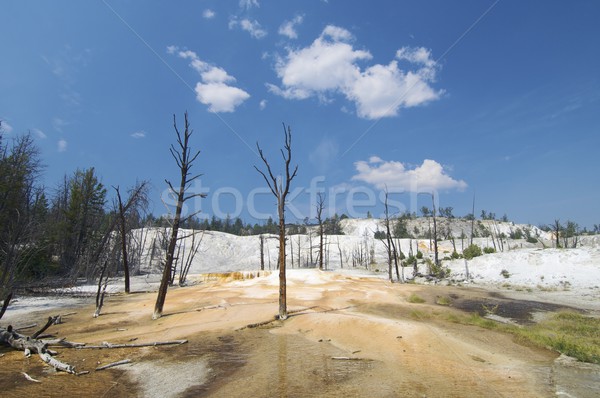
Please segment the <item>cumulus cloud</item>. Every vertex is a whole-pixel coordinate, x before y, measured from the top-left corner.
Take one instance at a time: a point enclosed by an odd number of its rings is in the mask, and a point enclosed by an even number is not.
[[[210,64],[201,60],[195,52],[188,50],[180,50],[175,46],[168,46],[166,52],[176,55],[181,58],[189,60],[190,66],[200,74],[201,81],[197,83],[195,87],[196,97],[199,102],[208,106],[209,111],[214,112],[233,112],[237,106],[241,104],[251,96],[245,91],[230,84],[237,82],[235,78],[227,73],[224,69]]]
[[[355,163],[357,174],[352,177],[352,180],[365,182],[374,186],[379,189],[386,189],[417,193],[456,189],[462,191],[467,187],[466,181],[454,179],[447,174],[443,166],[434,160],[425,159],[421,165],[411,168],[400,162],[396,161],[385,161],[378,157],[374,156],[367,161],[359,161]]]
[[[57,148],[58,152],[64,152],[67,150],[67,146],[68,144],[66,140],[62,139],[60,139],[57,144]]]
[[[290,21],[285,21],[279,28],[278,33],[291,39],[295,39],[299,36],[296,31],[296,26],[303,22],[303,15],[297,15]]]
[[[255,20],[253,21],[245,18],[240,20],[236,18],[232,18],[229,23],[229,29],[233,29],[239,26],[243,30],[248,32],[253,38],[260,39],[264,38],[267,34],[267,30],[263,29],[259,22]]]
[[[130,136],[136,139],[146,138],[146,132],[142,130],[140,130],[131,134]]]
[[[216,15],[216,14],[213,10],[209,9],[205,9],[202,14],[203,18],[207,19],[211,19],[215,17]]]
[[[396,52],[396,58],[386,65],[376,64],[362,68],[359,64],[372,59],[371,53],[366,50],[353,48],[353,35],[347,30],[330,24],[313,43],[306,47],[298,49],[289,49],[285,56],[276,58],[275,70],[281,81],[281,85],[267,84],[268,91],[288,99],[306,99],[314,96],[329,103],[331,95],[340,94],[355,104],[357,116],[368,119],[396,116],[400,109],[421,105],[439,98],[442,92],[432,88],[430,84],[435,81],[438,65],[432,58],[429,49],[403,47]],[[413,69],[407,71],[399,68],[399,62],[406,61]]]

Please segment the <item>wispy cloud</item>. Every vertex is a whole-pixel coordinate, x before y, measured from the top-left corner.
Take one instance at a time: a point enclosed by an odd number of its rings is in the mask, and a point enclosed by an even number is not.
[[[443,166],[434,160],[425,159],[421,165],[411,168],[400,162],[396,161],[385,161],[375,155],[367,161],[359,161],[354,164],[357,172],[351,180],[362,181],[372,185],[379,189],[388,189],[392,190],[417,193],[424,192],[432,192],[440,190],[450,190],[455,189],[460,191],[464,190],[467,186],[466,182],[462,180],[456,180],[449,176]]]
[[[208,106],[210,111],[215,112],[233,112],[236,107],[240,105],[250,97],[247,92],[230,84],[237,82],[235,78],[227,73],[224,69],[210,64],[201,60],[195,52],[188,50],[180,50],[175,46],[169,46],[166,51],[170,54],[175,54],[179,57],[190,61],[190,66],[200,74],[201,81],[196,84],[195,89],[196,95],[199,102]]]
[[[322,138],[318,145],[310,152],[309,157],[309,161],[321,172],[325,172],[331,165],[336,159],[339,152],[339,146],[337,142],[329,138],[325,137],[326,138]]]
[[[259,105],[259,109],[262,110],[266,109],[267,105],[267,100],[264,100],[264,99],[260,101]]]
[[[216,14],[213,10],[209,9],[205,9],[202,14],[203,18],[207,19],[211,19],[215,17],[216,15]]]
[[[68,105],[73,106],[78,106],[82,103],[82,98],[80,94],[76,89],[77,77],[80,70],[88,65],[91,62],[92,50],[87,48],[79,51],[74,50],[71,46],[66,45],[58,54],[41,56],[45,63],[49,66],[51,71],[63,84],[62,91],[59,95],[62,100]]]
[[[282,25],[279,28],[278,33],[291,39],[297,39],[298,35],[295,27],[303,22],[303,15],[296,15],[292,20],[288,21],[284,21]]]
[[[58,152],[65,152],[67,149],[68,144],[66,140],[62,139],[60,139],[57,143],[57,148]]]
[[[55,130],[59,132],[63,132],[64,128],[70,124],[69,122],[57,117],[54,117],[52,121],[52,125]]]
[[[358,61],[364,62],[372,59],[372,55],[367,50],[355,49],[352,43],[354,38],[348,30],[330,24],[310,46],[297,50],[289,49],[287,55],[277,59],[275,69],[282,85],[267,84],[268,89],[273,93],[288,99],[304,99],[317,96],[324,103],[330,102],[333,94],[341,94],[348,100],[355,104],[357,115],[362,118],[375,119],[397,115],[400,109],[421,105],[440,98],[442,91],[436,91],[430,85],[435,79],[438,65],[431,57],[430,51],[424,48],[400,48],[396,54],[396,58],[386,65],[377,64],[361,69]],[[405,71],[399,68],[398,61],[407,61],[414,70]]]
[[[257,8],[260,7],[259,1],[257,0],[240,0],[239,3],[240,8],[247,10],[252,8],[255,7]]]
[[[13,127],[5,120],[4,119],[0,119],[0,132],[3,132],[9,134],[13,131]]]
[[[145,138],[146,136],[146,132],[142,130],[141,130],[134,132],[131,134],[129,135],[133,138],[138,139]]]
[[[246,18],[239,20],[233,16],[229,23],[229,29],[233,29],[239,26],[243,30],[249,33],[252,37],[257,39],[261,39],[267,36],[267,30],[263,29],[259,22],[255,20],[250,20]]]
[[[42,130],[35,128],[34,127],[31,131],[32,134],[36,137],[40,139],[46,139],[47,137],[47,136]]]

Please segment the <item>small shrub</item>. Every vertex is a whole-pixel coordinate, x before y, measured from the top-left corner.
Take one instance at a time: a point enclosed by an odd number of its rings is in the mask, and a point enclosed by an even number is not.
[[[423,253],[421,251],[417,251],[417,253],[416,258],[418,259],[422,259],[423,257]]]
[[[484,253],[487,254],[491,254],[496,252],[496,249],[492,247],[485,247],[483,250]]]
[[[538,239],[534,238],[536,237],[528,237],[526,241],[529,243],[535,244],[538,243]]]
[[[374,236],[374,238],[379,240],[386,239],[387,237],[387,233],[383,231],[375,231]]]
[[[472,244],[463,250],[463,255],[465,259],[469,260],[475,257],[483,255],[480,247],[475,244]]]
[[[508,270],[504,269],[500,272],[500,276],[501,275],[505,278],[510,278],[511,275],[510,274]]]
[[[449,306],[452,304],[452,300],[449,297],[445,296],[440,296],[436,298],[436,304],[445,306]]]
[[[453,251],[451,255],[451,258],[454,259],[458,259],[460,258],[460,254],[455,251]]]
[[[411,303],[424,303],[425,301],[426,300],[414,293],[412,293],[407,299],[408,302]]]

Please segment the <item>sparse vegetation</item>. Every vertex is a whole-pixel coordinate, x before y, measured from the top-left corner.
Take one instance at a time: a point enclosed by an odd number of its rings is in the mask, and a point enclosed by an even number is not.
[[[548,319],[531,326],[518,326],[500,323],[480,316],[476,313],[468,315],[458,315],[454,313],[445,314],[445,319],[450,322],[477,326],[487,329],[496,330],[513,334],[523,343],[535,344],[540,347],[551,349],[577,359],[578,361],[600,364],[600,319],[586,316],[572,312],[560,312],[555,314]]]
[[[452,300],[450,297],[446,296],[440,296],[436,298],[436,304],[444,306],[449,306],[452,304]]]
[[[511,276],[508,270],[504,269],[502,269],[500,273],[503,277],[507,279]]]
[[[475,244],[471,244],[463,251],[463,255],[465,259],[470,260],[475,257],[481,256],[482,255],[482,251],[480,247],[479,246]]]
[[[425,303],[425,299],[414,293],[412,293],[407,299],[408,302],[411,303],[415,303],[419,304],[421,303]]]

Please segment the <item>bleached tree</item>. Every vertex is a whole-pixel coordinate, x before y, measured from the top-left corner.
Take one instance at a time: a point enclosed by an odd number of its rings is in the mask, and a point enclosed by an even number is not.
[[[146,207],[148,203],[148,182],[142,181],[129,191],[129,196],[125,202],[123,201],[119,187],[113,187],[117,194],[116,207],[118,211],[118,216],[117,221],[119,229],[121,249],[121,255],[124,274],[124,283],[125,293],[130,293],[130,268],[128,250],[128,237],[131,227],[130,216]]]
[[[286,244],[285,215],[285,211],[286,199],[289,192],[291,182],[297,174],[298,167],[297,165],[291,170],[290,165],[292,156],[291,143],[291,127],[283,125],[285,139],[284,142],[284,147],[281,151],[284,163],[284,176],[275,176],[270,165],[258,143],[257,148],[260,156],[266,168],[266,173],[254,165],[254,167],[262,176],[273,194],[277,200],[277,205],[279,221],[279,256],[278,260],[279,268],[279,319],[283,320],[287,319],[286,286],[286,252],[285,248]]]
[[[319,269],[323,271],[324,253],[324,227],[323,212],[325,205],[325,196],[319,192],[317,198],[316,209],[316,213],[319,231]]]
[[[164,180],[167,184],[171,194],[177,198],[176,208],[171,229],[171,235],[166,254],[166,259],[152,319],[157,319],[161,317],[169,283],[171,278],[171,274],[175,251],[178,240],[178,234],[181,223],[195,215],[194,213],[182,219],[182,210],[185,202],[196,197],[205,197],[206,195],[202,193],[188,193],[190,185],[193,181],[201,176],[201,174],[192,175],[190,172],[194,162],[200,154],[200,150],[192,153],[190,146],[190,138],[193,132],[190,128],[187,112],[184,115],[184,128],[183,135],[178,129],[175,115],[173,115],[173,123],[176,134],[177,146],[171,145],[170,152],[176,163],[180,171],[180,183],[178,188],[175,188],[169,180]]]

